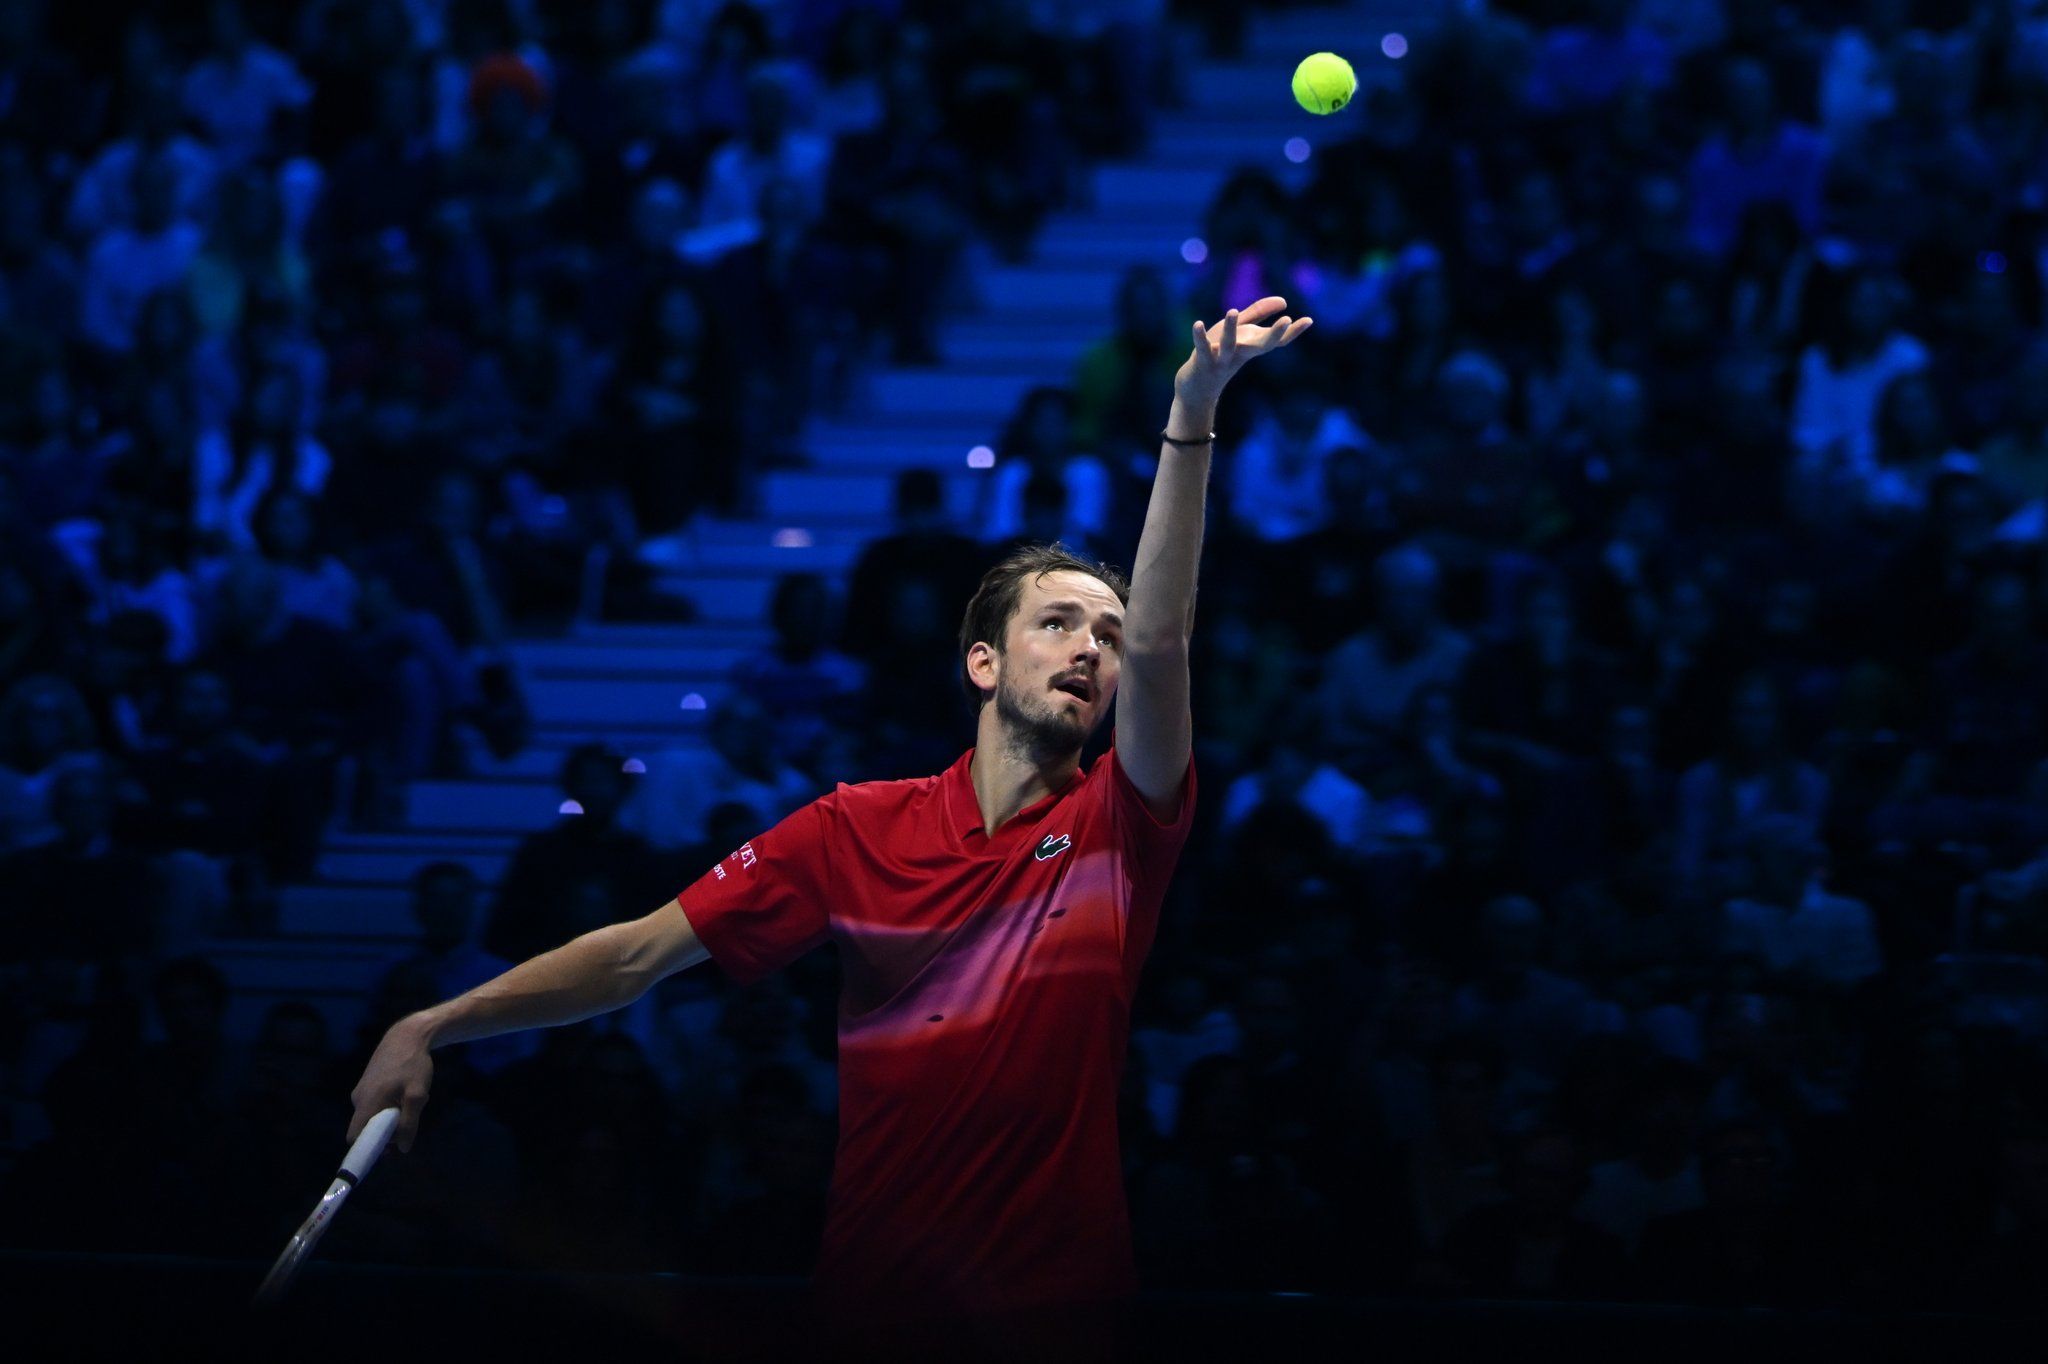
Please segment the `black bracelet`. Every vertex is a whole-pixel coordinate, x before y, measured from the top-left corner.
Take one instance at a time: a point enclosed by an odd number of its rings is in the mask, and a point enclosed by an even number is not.
[[[1185,440],[1174,438],[1163,429],[1159,436],[1162,442],[1179,447],[1195,447],[1215,442],[1215,435],[1213,431],[1206,437],[1194,440]]]

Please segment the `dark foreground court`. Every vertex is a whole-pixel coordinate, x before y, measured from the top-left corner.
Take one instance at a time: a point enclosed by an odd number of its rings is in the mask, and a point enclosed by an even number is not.
[[[655,1358],[671,1362],[848,1359],[1046,1359],[1071,1364],[1084,1360],[1306,1359],[1461,1360],[1652,1358],[1662,1361],[1838,1357],[1867,1359],[2002,1358],[2039,1331],[2039,1320],[1966,1314],[1810,1312],[1462,1300],[1427,1302],[1271,1294],[1147,1294],[1111,1313],[939,1324],[857,1342],[825,1335],[804,1308],[802,1281],[662,1275],[546,1275],[314,1265],[279,1310],[254,1314],[246,1306],[262,1265],[162,1257],[30,1257],[0,1256],[0,1301],[24,1360],[188,1357],[220,1360],[576,1358]]]

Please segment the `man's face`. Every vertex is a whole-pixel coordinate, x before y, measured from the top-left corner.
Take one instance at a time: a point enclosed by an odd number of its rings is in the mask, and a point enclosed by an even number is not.
[[[1120,672],[1123,604],[1106,584],[1089,574],[1061,569],[1024,582],[1018,609],[1008,625],[1004,651],[984,650],[970,656],[970,670],[978,681],[993,681],[998,716],[1011,731],[1047,754],[1077,751],[1110,710]]]

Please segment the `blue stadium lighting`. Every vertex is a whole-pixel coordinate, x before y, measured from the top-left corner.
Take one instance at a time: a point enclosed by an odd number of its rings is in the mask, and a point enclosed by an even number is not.
[[[622,764],[621,771],[626,774],[633,775],[644,775],[647,770],[644,761],[637,758],[627,758]]]
[[[1980,254],[1979,263],[1980,268],[1983,272],[1991,274],[2001,274],[2005,272],[2007,264],[2006,258],[2002,253],[1994,251],[1988,251]]]
[[[701,711],[707,709],[707,704],[705,699],[701,694],[693,692],[685,695],[681,700],[680,709],[688,711]]]
[[[1183,241],[1181,248],[1181,257],[1189,264],[1200,265],[1207,259],[1208,249],[1205,242],[1196,236]]]
[[[772,546],[779,548],[809,548],[814,543],[812,534],[807,530],[799,528],[781,528],[772,535]]]
[[[992,468],[995,462],[995,454],[991,447],[984,445],[977,445],[968,452],[966,460],[968,467],[976,469],[985,469]]]
[[[572,799],[563,801],[558,808],[558,813],[564,815],[582,815],[584,811],[580,803]]]
[[[1292,163],[1299,164],[1308,160],[1312,150],[1306,139],[1299,137],[1292,137],[1286,142],[1283,150],[1286,157]]]
[[[1408,43],[1405,37],[1397,32],[1390,32],[1382,38],[1380,46],[1384,55],[1390,59],[1399,60],[1408,53]]]

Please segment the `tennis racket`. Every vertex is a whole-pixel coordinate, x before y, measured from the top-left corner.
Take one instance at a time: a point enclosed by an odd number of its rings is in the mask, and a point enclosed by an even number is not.
[[[259,1307],[274,1304],[290,1284],[354,1186],[365,1177],[387,1145],[401,1113],[397,1106],[376,1112],[350,1148],[326,1193],[294,1234],[260,1286],[254,1301]]]

